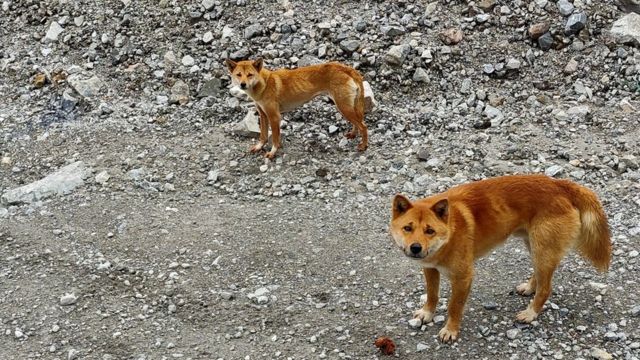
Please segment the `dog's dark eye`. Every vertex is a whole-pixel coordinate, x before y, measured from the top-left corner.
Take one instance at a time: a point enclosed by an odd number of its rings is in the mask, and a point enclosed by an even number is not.
[[[404,226],[403,230],[407,232],[411,232],[412,231],[412,227],[408,225],[406,226]]]
[[[248,74],[247,77],[249,78],[253,77],[253,74]]]
[[[236,73],[236,76],[240,77],[241,75],[241,73]]]
[[[425,232],[427,234],[431,235],[435,234],[435,230],[431,228],[427,228]]]

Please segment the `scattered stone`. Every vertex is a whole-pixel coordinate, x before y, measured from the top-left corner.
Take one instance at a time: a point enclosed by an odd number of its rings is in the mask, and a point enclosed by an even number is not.
[[[257,110],[253,109],[250,109],[245,116],[244,119],[235,125],[232,131],[238,135],[250,137],[256,137],[260,134],[259,116]]]
[[[487,303],[483,303],[483,307],[487,310],[494,310],[498,308],[498,304],[494,302],[485,302]]]
[[[76,303],[78,299],[73,293],[69,294],[67,293],[60,298],[60,305],[63,306],[68,306],[72,305]]]
[[[209,31],[205,33],[202,38],[203,43],[208,44],[212,42],[214,38],[213,33],[210,31]]]
[[[630,311],[631,316],[636,317],[640,316],[640,305],[635,305]]]
[[[616,37],[617,41],[624,44],[631,44],[640,47],[640,14],[636,13],[629,13],[623,17],[613,23],[611,30],[611,34]]]
[[[110,176],[107,171],[103,171],[101,172],[95,176],[95,182],[104,185],[110,178]]]
[[[580,13],[575,13],[570,16],[567,21],[565,27],[565,35],[571,35],[578,34],[581,30],[585,28],[587,23],[587,15],[583,12],[578,12]]]
[[[421,352],[426,350],[429,349],[429,346],[423,343],[418,343],[416,347],[417,352]]]
[[[498,109],[492,106],[487,104],[483,112],[483,115],[487,117],[491,122],[491,126],[500,126],[502,122],[504,119],[502,112]]]
[[[99,94],[103,84],[102,80],[97,76],[95,75],[88,79],[83,79],[80,74],[71,74],[67,79],[67,80],[71,86],[78,94],[87,99],[96,97]]]
[[[578,105],[580,106],[575,106],[568,109],[567,112],[568,116],[572,118],[583,119],[585,119],[588,114],[590,113],[590,109],[588,105]]]
[[[33,85],[37,88],[42,88],[46,83],[46,75],[43,73],[39,73],[37,74],[36,74],[33,81]]]
[[[365,100],[365,113],[370,113],[374,111],[377,105],[373,91],[370,85],[367,81],[363,81],[364,94]]]
[[[190,67],[194,65],[195,63],[195,62],[194,58],[189,55],[185,55],[182,59],[181,61],[184,66]]]
[[[576,72],[577,71],[578,63],[575,59],[572,58],[567,64],[564,69],[563,72],[566,74],[572,74]]]
[[[568,16],[572,14],[574,10],[574,5],[568,1],[566,0],[559,0],[557,4],[558,9],[561,15],[566,16]]]
[[[413,78],[412,78],[414,82],[419,82],[428,83],[429,81],[429,77],[427,71],[422,68],[417,68],[415,72],[414,73]]]
[[[57,41],[59,36],[64,30],[57,21],[52,21],[46,34],[45,37],[46,40],[53,42]]]
[[[297,65],[298,67],[302,67],[319,64],[323,62],[319,59],[313,56],[307,54],[305,55],[304,55],[298,60]]]
[[[591,350],[591,356],[596,359],[601,360],[609,360],[613,359],[613,356],[604,350],[594,347]]]
[[[517,338],[520,334],[520,330],[516,328],[512,329],[507,330],[506,335],[508,339],[513,340]]]
[[[487,13],[491,12],[496,5],[496,0],[481,0],[478,4],[477,6],[481,9],[486,13]]]
[[[392,46],[389,50],[386,55],[385,60],[388,64],[396,66],[402,65],[404,61],[410,50],[410,47],[407,43],[402,45],[398,45]]]
[[[554,44],[554,40],[550,32],[547,32],[538,38],[538,44],[542,50],[546,51],[550,49],[553,45]]]
[[[177,80],[171,89],[171,94],[169,99],[169,103],[174,104],[186,105],[189,101],[189,93],[190,95],[189,87],[186,83],[181,80]]]
[[[142,181],[146,175],[146,171],[142,168],[134,168],[136,169],[131,169],[127,174],[130,179],[136,181]]]
[[[562,166],[556,165],[552,165],[545,170],[545,173],[547,176],[554,177],[563,173],[564,172],[564,168]]]
[[[455,28],[449,28],[451,29],[447,29],[440,33],[440,37],[441,41],[447,45],[454,45],[459,43],[463,38],[463,34],[462,30]]]
[[[212,11],[215,5],[215,0],[203,0],[201,4],[203,4],[202,5],[206,11]]]
[[[351,53],[357,51],[360,46],[360,41],[356,40],[344,40],[340,42],[340,48],[345,51]]]
[[[252,24],[245,28],[244,33],[245,40],[246,39],[251,39],[258,36],[262,35],[262,26],[259,24]]]
[[[381,32],[385,34],[386,36],[393,37],[397,36],[402,35],[406,32],[405,31],[402,27],[392,26],[382,26],[381,28]]]
[[[91,174],[92,170],[89,166],[88,168],[82,161],[78,161],[63,167],[42,179],[21,187],[6,191],[1,198],[3,203],[11,205],[16,204],[31,203],[45,199],[55,195],[64,195],[69,193],[79,186],[84,184],[84,179]]]
[[[414,329],[418,329],[422,326],[422,322],[420,319],[416,318],[413,318],[408,321],[409,327],[413,328]]]
[[[201,98],[212,96],[213,97],[218,96],[219,93],[221,88],[221,83],[220,79],[216,78],[207,81],[203,84],[198,93],[198,97]]]
[[[513,58],[510,58],[505,66],[506,69],[511,70],[517,70],[520,68],[521,64],[522,63],[518,60]]]
[[[537,23],[530,26],[528,30],[528,33],[530,37],[534,40],[538,40],[541,36],[549,31],[550,27],[549,23],[545,22],[540,22],[542,23]]]

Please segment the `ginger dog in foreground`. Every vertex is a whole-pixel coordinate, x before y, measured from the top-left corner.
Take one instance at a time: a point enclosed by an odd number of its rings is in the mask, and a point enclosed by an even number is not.
[[[280,129],[281,113],[291,111],[316,97],[320,95],[329,95],[342,115],[352,124],[352,128],[345,136],[351,139],[360,134],[362,138],[357,150],[364,151],[368,145],[368,137],[367,128],[364,122],[364,96],[363,79],[359,72],[348,66],[335,62],[309,66],[291,70],[285,69],[271,71],[264,68],[262,58],[254,61],[238,61],[226,60],[226,64],[232,76],[233,81],[253,99],[260,116],[260,133],[259,142],[249,149],[253,153],[261,151],[268,139],[268,130],[270,125],[272,136],[272,149],[264,155],[268,158],[274,158],[280,146]]]
[[[448,305],[448,320],[438,335],[443,342],[454,341],[458,338],[463,309],[471,287],[474,270],[474,260],[505,241],[511,234],[522,237],[531,255],[534,271],[530,279],[517,287],[517,292],[523,295],[536,294],[526,309],[517,314],[517,321],[528,323],[537,318],[550,294],[553,273],[565,254],[572,248],[591,261],[598,270],[607,271],[610,262],[611,244],[608,223],[603,209],[596,195],[591,190],[570,181],[553,179],[543,175],[514,175],[494,178],[453,187],[446,192],[413,202],[401,195],[396,195],[392,204],[391,234],[396,243],[407,257],[415,260],[423,269],[426,284],[427,302],[413,314],[425,323],[432,320],[438,303],[440,274],[446,275],[451,280],[451,294]]]

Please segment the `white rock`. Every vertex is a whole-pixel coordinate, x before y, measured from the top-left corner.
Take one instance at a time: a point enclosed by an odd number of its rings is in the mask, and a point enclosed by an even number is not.
[[[417,352],[421,352],[425,350],[429,349],[429,346],[423,343],[418,343],[416,347]]]
[[[52,21],[47,32],[45,36],[46,39],[50,41],[57,41],[59,36],[64,30],[57,21]]]
[[[520,330],[515,328],[513,329],[511,329],[507,330],[506,334],[507,338],[512,340],[517,338],[519,335],[520,334]]]
[[[105,184],[110,178],[110,176],[107,171],[103,171],[101,172],[95,176],[95,181],[100,184]]]
[[[8,204],[15,204],[30,203],[48,198],[55,195],[64,195],[69,193],[77,187],[84,184],[84,179],[91,174],[92,170],[81,161],[77,161],[58,170],[42,179],[21,187],[6,191],[1,198],[2,202]]]
[[[505,64],[506,69],[511,70],[516,70],[520,68],[521,64],[522,63],[518,60],[514,58],[510,58],[507,62],[506,66]]]
[[[365,113],[370,113],[375,110],[377,106],[377,102],[374,95],[373,91],[370,85],[367,81],[363,81],[364,94],[365,100]]]
[[[564,168],[562,166],[556,165],[552,165],[545,170],[545,173],[547,176],[554,177],[564,172]]]
[[[613,359],[612,355],[607,352],[604,350],[594,347],[591,352],[591,356],[596,359],[601,360],[609,360]]]
[[[201,4],[206,9],[204,10],[210,11],[214,8],[215,4],[215,0],[203,0]]]
[[[414,82],[419,82],[428,83],[430,79],[429,78],[428,73],[422,68],[417,68],[414,73],[412,78]]]
[[[202,38],[202,41],[206,44],[210,43],[213,39],[213,33],[210,31],[209,31],[205,33]]]
[[[611,29],[611,34],[617,37],[620,41],[624,42],[633,41],[637,44],[640,44],[640,14],[632,12],[626,15],[620,19],[614,22]]]
[[[239,122],[233,127],[232,132],[239,135],[252,137],[256,137],[260,132],[259,117],[258,113],[256,109],[250,109],[245,116],[244,119]]]
[[[78,298],[73,294],[64,294],[60,299],[60,305],[63,306],[67,306],[72,305],[76,303]]]
[[[228,38],[232,36],[234,32],[232,28],[225,25],[222,30],[221,38]]]
[[[422,322],[421,319],[415,318],[408,320],[409,327],[416,329],[421,327],[422,326]]]
[[[93,76],[88,79],[84,79],[81,74],[71,74],[67,80],[73,89],[79,94],[85,98],[90,98],[94,97],[98,95],[102,87],[102,80],[97,76]]]
[[[182,59],[181,61],[183,65],[189,67],[194,65],[195,63],[195,61],[193,57],[189,55],[185,55]]]

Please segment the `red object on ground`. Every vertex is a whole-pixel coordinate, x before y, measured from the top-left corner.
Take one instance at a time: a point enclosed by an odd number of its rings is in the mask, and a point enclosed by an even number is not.
[[[375,340],[374,345],[379,348],[383,355],[393,355],[395,351],[396,346],[394,342],[388,337],[383,337],[380,337]]]

